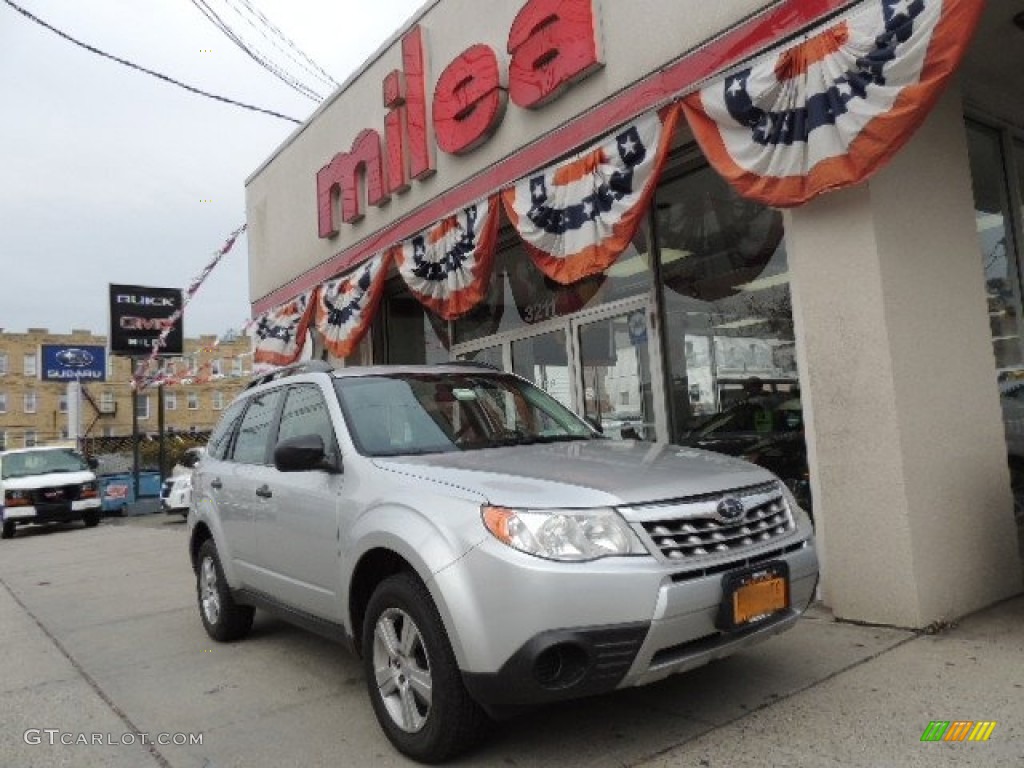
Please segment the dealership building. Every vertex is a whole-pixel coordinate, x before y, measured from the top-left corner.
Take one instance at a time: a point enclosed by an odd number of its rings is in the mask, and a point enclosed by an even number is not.
[[[247,180],[250,286],[260,360],[281,365],[310,354],[343,364],[478,361],[523,375],[604,428],[606,435],[651,440],[653,452],[682,441],[714,447],[718,434],[746,433],[740,453],[773,469],[812,498],[822,564],[822,599],[839,618],[912,627],[948,621],[1022,591],[1022,575],[1013,489],[1015,428],[1024,444],[1024,389],[1018,416],[1011,403],[1024,370],[1019,259],[1024,211],[1024,74],[1014,58],[1024,42],[1024,9],[1010,0],[868,0],[848,2],[533,0],[483,4],[473,0],[430,0]],[[748,425],[729,423],[753,390],[772,407]]]

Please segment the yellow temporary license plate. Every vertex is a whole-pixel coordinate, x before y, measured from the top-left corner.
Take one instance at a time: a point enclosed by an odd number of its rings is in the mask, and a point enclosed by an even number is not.
[[[775,577],[752,582],[737,589],[733,594],[733,622],[737,625],[744,624],[759,617],[771,614],[788,607],[786,578],[782,577]]]
[[[745,626],[783,610],[789,607],[789,582],[788,565],[781,560],[725,574],[723,578],[723,594],[717,622],[718,629],[728,631],[743,629]]]

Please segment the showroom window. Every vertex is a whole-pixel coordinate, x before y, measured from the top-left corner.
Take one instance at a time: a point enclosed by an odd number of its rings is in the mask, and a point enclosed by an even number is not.
[[[781,401],[797,397],[797,375],[788,271],[781,213],[741,198],[711,169],[702,165],[659,187],[656,197],[656,224],[661,262],[661,286],[664,309],[673,439],[680,440],[725,412],[759,386],[767,398]],[[730,426],[756,432],[774,432],[776,415],[761,416],[756,425],[746,416]]]
[[[379,343],[373,344],[375,350],[382,350],[383,358],[380,362],[391,364],[432,364],[449,361],[448,323],[426,308],[410,293],[401,279],[389,281],[382,303],[382,323],[376,323]]]
[[[1015,380],[1022,375],[1021,297],[1018,257],[1014,234],[1014,218],[1011,213],[1012,181],[1019,182],[1024,174],[1023,159],[1018,162],[1016,173],[1012,173],[1006,157],[1008,145],[1000,131],[969,120],[967,126],[968,142],[975,206],[975,217],[978,247],[984,273],[994,358],[1001,380]]]

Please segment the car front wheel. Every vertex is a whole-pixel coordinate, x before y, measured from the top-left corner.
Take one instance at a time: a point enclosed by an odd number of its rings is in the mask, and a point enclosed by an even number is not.
[[[200,615],[204,626],[210,637],[221,642],[228,642],[240,639],[250,631],[254,615],[254,608],[236,603],[225,580],[216,547],[212,539],[207,539],[201,546],[199,552],[199,564],[197,572],[197,596]]]
[[[471,748],[485,732],[487,717],[466,690],[441,619],[426,587],[411,573],[402,573],[388,578],[378,586],[369,603],[363,628],[362,649],[368,689],[374,712],[386,736],[399,751],[418,761],[432,764],[449,759]]]

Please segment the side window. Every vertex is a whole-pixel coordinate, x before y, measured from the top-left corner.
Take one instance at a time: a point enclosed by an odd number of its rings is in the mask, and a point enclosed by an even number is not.
[[[225,457],[236,424],[244,408],[246,400],[238,400],[229,408],[220,421],[209,439],[207,447],[208,454],[213,458],[221,459]]]
[[[323,439],[327,455],[334,453],[336,444],[333,425],[326,403],[318,387],[314,385],[299,385],[289,389],[282,413],[278,437],[279,441],[305,435],[318,435]]]
[[[233,458],[237,463],[256,464],[266,464],[268,459],[268,448],[271,429],[283,389],[277,389],[252,397],[240,423],[234,446]]]

